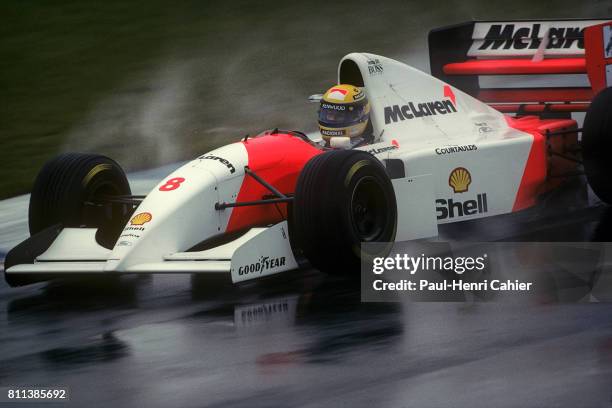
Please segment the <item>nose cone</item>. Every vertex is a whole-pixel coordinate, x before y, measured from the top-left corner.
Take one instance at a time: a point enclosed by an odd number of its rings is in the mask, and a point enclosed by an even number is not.
[[[220,221],[214,207],[218,199],[216,178],[210,171],[194,166],[192,162],[182,167],[164,179],[146,198],[137,209],[120,236],[109,259],[106,269],[124,271],[131,266],[141,263],[162,262],[164,255],[188,249],[205,238],[217,234],[220,230]]]
[[[136,210],[120,236],[107,264],[107,270],[124,271],[131,266],[143,263],[163,262],[165,255],[188,250],[197,244],[211,237],[225,232],[232,212],[227,210],[221,212],[215,209],[215,203],[235,201],[244,177],[244,168],[248,162],[247,151],[242,143],[233,143],[205,154],[180,168],[162,180],[149,194]]]

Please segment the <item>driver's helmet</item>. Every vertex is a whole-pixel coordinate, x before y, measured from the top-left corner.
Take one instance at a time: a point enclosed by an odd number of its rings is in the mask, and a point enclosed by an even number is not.
[[[329,144],[330,138],[337,137],[347,137],[352,139],[362,136],[368,124],[370,109],[369,103],[362,88],[351,85],[341,84],[332,87],[326,91],[320,103],[319,118],[319,124],[320,132],[324,140]]]

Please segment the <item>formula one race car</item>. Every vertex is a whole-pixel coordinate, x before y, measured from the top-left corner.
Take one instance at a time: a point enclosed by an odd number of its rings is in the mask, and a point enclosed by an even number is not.
[[[167,176],[147,196],[133,196],[122,168],[110,158],[88,154],[64,154],[48,162],[37,177],[30,200],[29,223],[31,237],[7,253],[4,275],[11,286],[81,274],[158,273],[229,274],[235,283],[302,267],[304,259],[319,270],[335,273],[358,270],[360,258],[377,254],[363,252],[361,242],[391,242],[437,236],[438,225],[515,212],[534,206],[540,196],[574,176],[584,174],[596,195],[604,202],[612,203],[612,161],[606,157],[612,146],[612,56],[609,51],[612,21],[573,21],[473,22],[432,31],[429,36],[432,76],[386,57],[363,53],[350,53],[339,62],[338,83],[362,87],[370,103],[374,139],[371,144],[349,149],[334,149],[299,132],[274,130],[233,143],[200,156]],[[582,130],[570,113],[587,112]],[[581,82],[577,88],[563,83],[561,79]],[[534,80],[542,80],[547,87],[534,87]]]

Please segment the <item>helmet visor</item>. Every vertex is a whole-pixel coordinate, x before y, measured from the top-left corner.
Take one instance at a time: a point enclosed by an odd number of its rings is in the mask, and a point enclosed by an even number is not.
[[[351,104],[336,104],[322,101],[319,112],[319,123],[324,126],[332,128],[339,128],[351,126],[359,123],[365,120],[368,116],[365,103]]]

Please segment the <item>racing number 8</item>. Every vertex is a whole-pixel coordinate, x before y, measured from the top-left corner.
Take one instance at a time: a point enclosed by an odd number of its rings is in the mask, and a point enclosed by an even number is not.
[[[159,191],[172,191],[180,187],[181,183],[185,182],[185,178],[180,177],[176,177],[176,178],[169,179],[166,183],[159,188]]]

